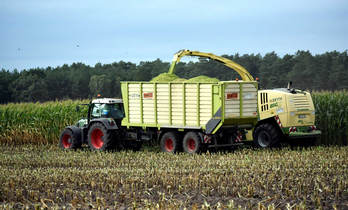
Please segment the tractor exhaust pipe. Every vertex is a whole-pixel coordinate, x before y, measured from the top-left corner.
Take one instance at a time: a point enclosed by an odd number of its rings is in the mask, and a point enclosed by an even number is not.
[[[287,87],[288,90],[290,90],[292,83],[292,81],[289,81]]]

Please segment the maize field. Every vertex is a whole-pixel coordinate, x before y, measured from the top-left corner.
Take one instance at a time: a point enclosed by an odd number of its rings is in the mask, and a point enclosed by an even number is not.
[[[52,145],[26,145],[16,146],[0,147],[0,209],[24,208],[37,209],[41,208],[66,209],[84,209],[89,208],[100,209],[205,209],[348,209],[348,147],[318,147],[290,149],[286,148],[271,150],[238,149],[233,152],[225,153],[207,153],[200,155],[191,155],[184,153],[175,155],[150,151],[135,152],[129,151],[113,152],[92,152],[88,150],[63,151]]]
[[[315,106],[316,114],[316,124],[318,128],[323,132],[321,137],[320,144],[333,145],[348,145],[348,92],[346,91],[327,92],[323,91],[324,92],[315,92],[311,95]]]
[[[79,119],[87,115],[87,106],[82,106],[83,110],[80,112],[76,112],[76,105],[89,102],[88,100],[78,101],[67,100],[65,101],[58,101],[42,103],[23,103],[0,105],[0,143],[11,144],[9,145],[28,144],[35,144],[39,145],[44,144],[58,144],[60,132],[68,125],[74,124]]]
[[[0,105],[0,143],[11,145],[26,144],[58,144],[60,132],[68,125],[72,125],[79,119],[87,115],[87,107],[84,106],[80,112],[76,112],[75,108],[77,104],[88,103],[88,100],[78,101],[66,100],[68,101],[58,101],[42,103],[24,103]],[[314,92],[312,96],[316,111],[316,124],[323,134],[318,144],[333,145],[347,145],[348,133],[348,91],[338,91],[336,92]]]

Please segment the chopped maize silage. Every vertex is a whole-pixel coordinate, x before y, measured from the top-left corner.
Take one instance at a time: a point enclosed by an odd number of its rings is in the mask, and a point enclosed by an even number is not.
[[[179,77],[177,75],[173,74],[165,73],[161,73],[163,74],[160,74],[152,79],[151,82],[171,82],[177,79],[179,79]]]
[[[200,76],[194,77],[186,81],[188,83],[193,83],[197,82],[204,83],[217,83],[220,81],[216,78],[212,78],[207,76],[202,75]]]
[[[186,82],[187,80],[183,78],[178,78],[172,81],[173,82]]]
[[[207,76],[202,75],[200,76],[194,77],[188,80],[181,78],[174,74],[164,73],[162,73],[152,79],[151,82],[177,82],[194,83],[198,82],[205,83],[215,83],[219,82],[219,80],[215,78],[211,78]]]

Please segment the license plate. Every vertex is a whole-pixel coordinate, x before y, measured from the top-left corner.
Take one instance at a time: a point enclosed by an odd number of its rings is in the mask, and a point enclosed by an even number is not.
[[[299,117],[298,118],[302,119],[307,117],[305,116],[307,115],[301,114],[297,116]]]

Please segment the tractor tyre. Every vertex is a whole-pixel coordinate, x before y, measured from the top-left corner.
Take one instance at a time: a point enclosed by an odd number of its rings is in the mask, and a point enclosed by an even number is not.
[[[114,131],[110,130],[107,130],[103,124],[101,123],[95,123],[90,126],[88,133],[88,144],[91,150],[102,151],[113,149],[115,146],[115,141],[114,137],[115,135]]]
[[[189,132],[184,136],[183,143],[183,148],[184,152],[191,154],[203,152],[205,149],[201,139],[197,132]]]
[[[80,148],[82,143],[81,140],[81,134],[75,133],[70,129],[69,128],[65,128],[61,134],[60,136],[59,147],[65,150],[68,150]]]
[[[160,144],[161,151],[169,153],[175,153],[179,151],[180,149],[181,142],[180,141],[178,135],[175,134],[177,133],[171,132],[167,132],[161,137]]]
[[[281,134],[280,133],[276,127],[269,123],[265,123],[256,127],[255,131],[254,129],[253,137],[255,146],[262,148],[268,148],[277,146],[280,142],[281,138]]]

